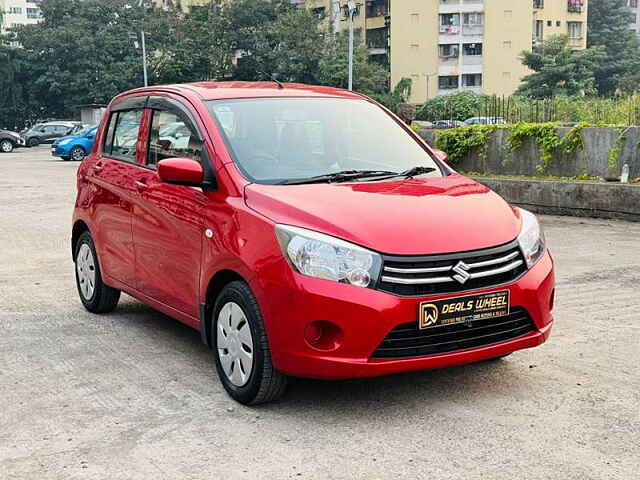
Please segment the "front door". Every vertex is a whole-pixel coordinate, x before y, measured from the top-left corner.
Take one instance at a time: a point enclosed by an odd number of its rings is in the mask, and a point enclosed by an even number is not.
[[[203,144],[193,125],[184,115],[162,108],[162,102],[157,99],[147,111],[149,127],[145,169],[140,169],[135,182],[140,193],[133,210],[133,234],[135,249],[135,262],[137,289],[151,298],[193,317],[198,318],[201,252],[205,231],[203,224],[203,210],[209,201],[201,188],[167,184],[160,181],[156,171],[156,165],[162,159],[176,157],[188,157],[204,162]]]

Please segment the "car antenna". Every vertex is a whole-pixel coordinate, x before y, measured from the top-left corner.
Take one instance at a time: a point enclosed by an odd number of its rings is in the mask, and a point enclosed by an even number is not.
[[[277,84],[279,89],[283,89],[285,88],[284,84],[277,79],[275,75],[271,75],[271,80]]]

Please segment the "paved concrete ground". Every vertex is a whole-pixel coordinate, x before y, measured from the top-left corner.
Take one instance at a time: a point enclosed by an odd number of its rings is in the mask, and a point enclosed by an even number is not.
[[[116,313],[97,317],[84,311],[76,295],[69,249],[69,231],[77,164],[51,159],[46,147],[0,155],[0,479],[237,479],[388,479],[395,478],[472,479],[637,479],[640,456],[640,224],[553,217],[542,218],[558,263],[557,323],[550,342],[540,348],[517,353],[502,361],[370,380],[335,383],[299,380],[280,403],[254,408],[241,407],[226,396],[214,373],[212,360],[196,332],[124,296]]]

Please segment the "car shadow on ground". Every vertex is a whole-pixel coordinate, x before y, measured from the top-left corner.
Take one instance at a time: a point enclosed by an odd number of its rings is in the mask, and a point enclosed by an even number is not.
[[[446,404],[462,402],[466,405],[484,398],[492,402],[535,387],[528,373],[529,367],[525,362],[517,361],[517,353],[510,357],[442,369],[413,372],[382,377],[333,381],[293,378],[285,396],[278,402],[249,408],[290,415],[314,415],[325,411],[349,411],[351,420],[359,416],[370,417],[373,411],[381,415],[398,409],[417,408],[421,411],[425,405],[445,407]],[[193,374],[211,379],[211,388],[222,391],[222,386],[216,377],[213,355],[201,341],[199,332],[135,300],[127,298],[111,316],[119,323],[124,322],[135,338],[142,337],[153,343],[184,354],[181,360]]]

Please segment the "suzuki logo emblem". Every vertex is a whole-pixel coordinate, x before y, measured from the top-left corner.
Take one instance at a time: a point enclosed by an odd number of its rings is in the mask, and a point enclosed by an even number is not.
[[[459,261],[452,269],[456,275],[453,275],[453,278],[461,284],[465,283],[471,278],[471,274],[467,271],[471,268],[468,265],[461,261]]]

